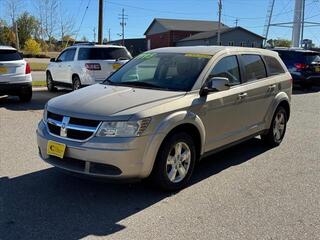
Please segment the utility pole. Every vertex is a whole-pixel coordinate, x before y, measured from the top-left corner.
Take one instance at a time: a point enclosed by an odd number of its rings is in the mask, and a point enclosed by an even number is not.
[[[108,42],[112,41],[111,40],[111,29],[109,27],[108,32]]]
[[[235,25],[237,28],[239,20],[237,17],[234,22],[235,22]]]
[[[125,14],[124,9],[123,7],[121,15],[118,16],[120,16],[119,19],[121,20],[120,24],[122,28],[122,33],[119,35],[122,36],[122,44],[124,47],[125,41],[125,34],[124,32],[126,24],[125,20],[129,19],[126,17],[129,16]]]
[[[217,41],[217,45],[221,45],[221,21],[222,5],[222,0],[218,0],[219,16],[218,28]]]
[[[275,0],[268,0],[270,1],[269,3],[268,12],[267,10],[267,15],[265,23],[263,36],[265,37],[264,41],[264,45],[265,47],[268,40],[268,36],[271,22],[274,8],[275,2]]]
[[[295,0],[295,5],[293,23],[292,40],[292,46],[295,47],[299,47],[300,45],[301,29],[302,23],[301,19],[302,15],[302,11],[303,7],[302,0]]]
[[[99,11],[98,28],[98,44],[102,44],[103,42],[103,0],[99,0]]]
[[[96,28],[94,26],[93,30],[94,40],[94,44],[96,41]]]
[[[305,0],[302,0],[302,16],[301,31],[301,36],[300,41],[301,47],[303,43],[302,44],[304,37],[304,22],[305,18],[304,20],[305,16]]]

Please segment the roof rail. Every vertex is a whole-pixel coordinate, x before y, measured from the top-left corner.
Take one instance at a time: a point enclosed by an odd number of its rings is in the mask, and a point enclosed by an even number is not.
[[[73,46],[86,45],[93,46],[96,44],[93,42],[86,42],[82,43],[76,43],[71,46]]]

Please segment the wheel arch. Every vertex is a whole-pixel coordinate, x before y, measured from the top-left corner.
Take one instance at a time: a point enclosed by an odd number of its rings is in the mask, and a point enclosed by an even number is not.
[[[269,109],[266,116],[266,126],[268,130],[270,126],[272,121],[273,116],[276,110],[279,106],[283,106],[287,112],[288,116],[287,115],[288,119],[286,120],[289,120],[291,112],[290,103],[290,97],[284,92],[280,92],[275,96],[274,100]]]
[[[154,132],[155,132],[150,140],[148,145],[147,150],[144,155],[144,167],[142,171],[142,176],[149,176],[153,169],[156,157],[164,142],[170,136],[175,133],[179,131],[185,132],[191,135],[191,137],[195,140],[197,159],[200,159],[200,157],[203,153],[204,149],[205,137],[205,130],[204,125],[200,117],[192,112],[186,111],[182,111],[171,114],[161,121],[158,125]]]
[[[72,73],[71,78],[73,83],[74,77],[78,76],[77,77],[79,78],[80,82],[81,82],[81,81],[80,77],[78,73]]]

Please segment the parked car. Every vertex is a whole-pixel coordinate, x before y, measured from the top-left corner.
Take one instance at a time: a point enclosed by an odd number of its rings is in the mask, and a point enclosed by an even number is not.
[[[276,52],[267,50],[251,48],[212,46],[178,47],[157,49],[141,54],[129,62],[103,82],[50,100],[45,108],[43,118],[38,125],[37,140],[41,158],[56,167],[80,174],[116,179],[145,178],[151,176],[160,187],[169,190],[176,190],[186,186],[192,174],[197,161],[207,155],[250,138],[260,135],[263,141],[272,146],[279,146],[285,134],[286,125],[290,115],[290,103],[292,88],[292,77]]]
[[[130,54],[124,46],[108,45],[84,44],[79,44],[67,48],[61,52],[59,56],[51,59],[46,72],[46,79],[48,91],[54,91],[56,86],[71,87],[74,91],[84,86],[90,85],[104,81],[107,77],[130,59],[132,58]]]
[[[320,53],[315,51],[306,50],[294,48],[277,48],[273,50],[277,52],[287,67],[293,78],[293,84],[299,85],[303,88],[310,88],[314,85],[320,85]]]
[[[29,64],[24,60],[22,56],[15,48],[7,46],[0,46],[0,95],[9,95],[18,96],[22,102],[29,102],[32,98],[32,84],[31,69]]]

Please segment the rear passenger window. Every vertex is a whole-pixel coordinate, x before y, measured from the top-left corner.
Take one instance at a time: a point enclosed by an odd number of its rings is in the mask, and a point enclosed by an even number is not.
[[[12,61],[21,60],[22,58],[20,54],[15,50],[0,50],[0,61]]]
[[[284,69],[283,68],[277,59],[273,57],[268,56],[264,56],[265,61],[268,68],[269,74],[271,76],[283,73],[285,73]]]
[[[248,81],[252,81],[267,77],[264,63],[262,60],[261,56],[252,54],[244,54],[246,55],[242,55],[242,60],[244,67],[245,73],[247,80]]]
[[[240,75],[238,62],[236,56],[229,56],[222,59],[217,63],[213,69],[211,75],[210,73],[210,77],[224,77],[229,79],[229,83],[232,85],[235,85],[240,84]]]

